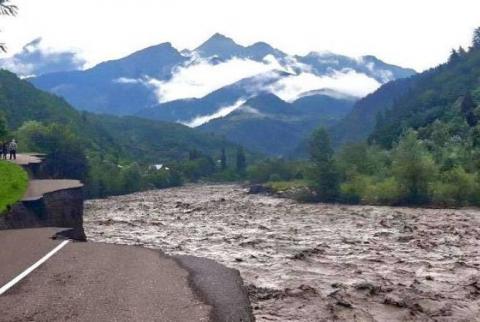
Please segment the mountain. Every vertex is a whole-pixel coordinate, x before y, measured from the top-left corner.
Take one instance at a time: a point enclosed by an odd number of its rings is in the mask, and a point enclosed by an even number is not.
[[[288,156],[292,154],[300,143],[318,126],[329,126],[349,112],[355,100],[341,100],[323,95],[310,95],[291,103],[286,102],[272,94],[263,94],[248,100],[235,110],[226,116],[214,119],[199,127],[202,131],[223,135],[228,140],[245,146],[252,150],[274,156]]]
[[[478,83],[480,76],[480,49],[473,48],[467,52],[454,53],[448,62],[437,67],[411,77],[390,82],[356,103],[350,113],[330,130],[333,141],[337,146],[347,143],[359,142],[367,139],[388,148],[409,128],[422,129],[423,133],[429,133],[434,123],[451,132],[452,137],[458,135],[463,136],[467,131],[465,117],[462,113],[460,105],[468,91],[475,100],[480,100],[480,87]],[[474,117],[479,111],[475,110]]]
[[[333,145],[337,147],[350,143],[355,143],[363,141],[367,139],[374,129],[379,115],[382,115],[391,108],[396,100],[408,93],[414,82],[413,78],[406,78],[390,82],[384,85],[373,93],[358,101],[347,115],[336,124],[329,129],[329,133],[331,137]]]
[[[258,42],[248,46],[239,45],[232,39],[220,34],[215,34],[197,48],[179,52],[169,42],[144,49],[123,58],[102,63],[88,70],[47,74],[30,79],[35,86],[63,97],[76,108],[96,113],[137,116],[141,118],[179,123],[222,135],[235,142],[272,155],[284,155],[295,149],[294,145],[305,139],[316,126],[331,126],[347,113],[355,101],[374,91],[383,84],[415,74],[414,70],[388,64],[371,55],[355,58],[329,53],[312,52],[304,56],[292,56],[263,42]],[[365,122],[371,127],[375,122],[367,116]],[[262,142],[256,141],[263,132]],[[355,118],[353,127],[363,125],[357,124]],[[363,136],[369,131],[360,131]],[[345,135],[345,131],[341,131],[339,136]],[[256,113],[246,107],[253,107]]]
[[[215,57],[224,61],[232,58],[251,59],[257,61],[262,61],[265,56],[271,55],[277,58],[283,58],[287,56],[286,54],[279,50],[272,47],[268,44],[264,42],[258,42],[247,47],[239,45],[232,39],[218,33],[216,33],[204,43],[198,47],[191,53],[195,53],[204,58]]]
[[[478,104],[480,100],[480,42],[477,47],[473,47],[468,51],[454,52],[450,58],[449,62],[427,71],[412,78],[408,93],[397,98],[389,110],[381,116],[369,138],[369,140],[387,148],[391,147],[407,129],[412,128],[419,131],[420,137],[446,146],[449,142],[441,142],[440,133],[448,133],[446,139],[455,144],[463,144],[468,149],[477,148],[480,141],[478,141],[480,130],[478,123],[480,116],[480,108]],[[455,158],[453,154],[449,157]]]
[[[144,49],[121,59],[104,62],[90,69],[83,71],[60,72],[43,75],[29,80],[38,88],[63,97],[71,104],[78,109],[99,113],[105,113],[117,115],[132,115],[141,107],[153,106],[158,103],[155,93],[149,85],[149,77],[160,79],[167,79],[171,77],[173,68],[185,62],[187,58],[182,56],[170,43],[166,43]]]
[[[382,84],[383,84],[396,79],[408,77],[416,73],[413,69],[404,68],[386,63],[371,55],[363,56],[356,59],[341,55],[330,53],[322,53],[312,52],[303,57],[297,56],[298,61],[311,67],[315,73],[321,75],[326,73],[332,69],[332,66],[342,66],[337,69],[350,69],[373,78]]]
[[[244,102],[249,98],[268,92],[265,88],[286,75],[282,72],[273,72],[268,75],[258,75],[243,79],[233,84],[221,88],[201,98],[196,98],[176,100],[160,104],[153,107],[144,109],[135,114],[137,116],[152,119],[176,122],[186,124],[194,124],[197,119],[203,118],[207,120],[214,117],[218,112],[226,108],[233,106],[239,102]]]
[[[167,113],[166,119],[172,120],[172,115],[180,115],[179,121],[187,123],[198,117],[205,117],[207,112],[213,114],[228,103],[232,104],[266,92],[272,93],[291,103],[309,91],[328,90],[360,98],[373,91],[386,82],[414,74],[413,70],[387,64],[372,56],[366,56],[356,59],[330,53],[311,53],[305,56],[292,56],[263,42],[258,42],[248,46],[239,45],[232,39],[220,34],[215,34],[196,49],[179,51],[167,43],[147,48],[120,59],[105,62],[84,71],[61,72],[38,76],[30,79],[35,86],[63,97],[77,109],[100,113],[119,115],[140,115],[144,117],[164,118],[165,113],[155,111],[165,106],[172,111]],[[194,102],[233,85],[238,89],[238,94],[227,101],[212,101],[212,96],[200,103],[203,107],[208,100],[209,107],[195,111],[198,104]],[[178,106],[178,113],[173,106]],[[147,110],[151,108],[151,116]]]
[[[57,51],[43,45],[43,38],[37,38],[26,44],[18,53],[17,53],[10,57],[0,58],[0,68],[7,69],[17,74],[22,77],[28,77],[37,76],[49,73],[68,71],[81,70],[86,62],[74,51]]]
[[[10,129],[15,130],[28,121],[36,121],[48,124],[57,123],[70,127],[85,143],[89,154],[116,155],[116,158],[127,160],[136,160],[143,163],[158,163],[187,158],[190,151],[197,150],[209,155],[217,154],[223,146],[231,150],[236,150],[236,146],[227,142],[222,138],[203,133],[180,124],[148,120],[132,117],[120,117],[79,112],[73,108],[63,99],[51,94],[38,90],[27,81],[19,79],[15,74],[5,71],[0,71],[0,115],[6,117]]]

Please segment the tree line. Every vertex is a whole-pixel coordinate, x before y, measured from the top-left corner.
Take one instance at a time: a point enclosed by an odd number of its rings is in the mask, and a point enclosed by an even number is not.
[[[263,182],[294,181],[296,187],[299,179],[308,190],[298,199],[334,202],[391,205],[420,205],[453,206],[480,205],[480,83],[480,27],[474,31],[472,46],[467,50],[453,50],[449,62],[414,77],[414,85],[401,97],[396,100],[391,108],[378,115],[375,128],[366,143],[346,144],[337,151],[332,150],[327,131],[320,129],[313,134],[309,144],[310,161],[301,165],[277,159],[275,167],[268,168],[271,174],[263,175]],[[276,185],[283,189],[288,188],[288,184]]]
[[[172,160],[159,164],[153,164],[143,159],[135,160],[125,160],[114,154],[107,151],[101,152],[88,149],[87,144],[80,135],[67,125],[62,125],[54,122],[46,124],[36,121],[28,121],[16,130],[8,133],[5,117],[0,117],[0,139],[15,136],[19,142],[21,151],[32,151],[44,153],[48,156],[42,165],[45,171],[55,178],[69,178],[81,180],[86,183],[86,192],[88,197],[92,198],[131,193],[144,190],[164,188],[182,185],[185,182],[197,182],[202,180],[219,181],[230,181],[243,180],[246,174],[247,164],[247,158],[243,147],[238,147],[233,151],[219,147],[218,153],[212,156],[195,149],[189,151],[188,158],[181,160]]]

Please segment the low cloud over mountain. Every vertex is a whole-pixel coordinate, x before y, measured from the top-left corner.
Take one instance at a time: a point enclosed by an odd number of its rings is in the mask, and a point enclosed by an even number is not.
[[[216,33],[196,49],[179,51],[169,43],[162,44],[144,49],[121,59],[106,62],[81,72],[68,72],[44,75],[30,80],[38,87],[61,96],[78,108],[96,112],[124,115],[135,114],[150,117],[149,113],[161,119],[179,122],[193,126],[200,125],[214,117],[222,116],[235,110],[237,103],[265,93],[273,94],[287,102],[292,102],[322,90],[322,95],[338,97],[361,98],[374,91],[384,83],[414,74],[413,70],[387,64],[372,56],[352,58],[327,52],[312,52],[305,56],[293,56],[260,41],[249,46],[239,45],[232,39]],[[69,58],[74,68],[75,55],[71,53],[59,57]],[[31,44],[25,48],[36,47]]]
[[[20,52],[11,57],[3,59],[0,59],[0,67],[11,71],[23,77],[28,77],[63,71],[68,71],[81,70],[85,64],[85,60],[78,56],[78,54],[72,51],[65,51],[61,52],[55,51],[43,45],[42,38],[37,38],[24,46]]]
[[[69,72],[51,73],[30,79],[35,86],[63,97],[76,108],[94,112],[121,115],[134,115],[139,117],[180,123],[223,135],[233,142],[244,144],[260,152],[276,155],[286,155],[292,152],[313,129],[321,125],[330,126],[349,112],[355,102],[388,82],[413,75],[415,71],[386,63],[373,56],[353,58],[327,52],[312,52],[304,56],[293,56],[262,42],[246,46],[239,45],[232,39],[217,33],[196,49],[179,51],[168,42],[140,50],[124,58],[105,62],[86,70]],[[51,65],[57,60],[70,62],[70,66],[77,69],[74,53],[51,56]],[[26,47],[22,56],[42,56],[43,52],[35,49],[40,41]],[[40,73],[38,67],[32,73]]]
[[[156,92],[160,103],[181,99],[196,98],[201,98],[216,90],[239,81],[245,78],[281,69],[280,64],[272,57],[266,57],[261,61],[239,58],[235,57],[225,61],[215,61],[215,59],[207,59],[200,57],[195,57],[186,64],[176,67],[172,72],[172,77],[167,80],[161,80],[151,79],[149,82],[157,88]]]

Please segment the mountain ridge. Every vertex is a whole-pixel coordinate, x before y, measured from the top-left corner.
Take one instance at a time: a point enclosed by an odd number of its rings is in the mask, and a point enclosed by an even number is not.
[[[253,129],[247,122],[254,122],[257,135],[263,130],[272,134],[268,136],[270,141],[274,141],[273,132],[284,136],[283,129],[291,128],[294,139],[289,141],[298,143],[311,133],[315,125],[332,125],[350,109],[354,101],[384,84],[396,79],[413,75],[416,71],[386,63],[371,55],[355,58],[329,53],[312,52],[304,56],[291,56],[264,42],[257,42],[247,46],[238,45],[233,39],[217,33],[195,49],[179,51],[168,42],[142,49],[122,58],[101,63],[87,70],[49,74],[29,79],[37,87],[63,97],[77,109],[91,112],[124,116],[130,115],[149,119],[180,123],[194,127],[201,127],[215,133],[228,136],[235,142],[247,145],[255,142],[240,140],[242,134],[230,135],[232,130]],[[269,110],[269,117],[261,118],[251,113],[246,113],[245,103],[259,96],[263,103],[258,105],[259,110]],[[292,120],[280,119],[280,111],[272,111],[274,107],[281,108],[291,116]],[[280,151],[278,146],[270,148],[264,143],[265,151],[276,155]],[[265,94],[273,94],[267,103]],[[238,120],[239,113],[243,118],[241,125]],[[278,97],[285,105],[271,98]],[[230,127],[224,123],[229,121],[234,122]],[[208,126],[202,126],[210,122],[214,122]]]
[[[300,79],[296,81],[293,76],[310,74],[310,81],[321,83],[305,90],[319,90],[325,87],[321,81],[329,78],[333,82],[347,70],[352,73],[358,73],[374,79],[378,82],[391,80],[383,76],[391,73],[393,78],[402,77],[414,73],[414,71],[385,63],[369,55],[359,60],[331,53],[327,56],[312,52],[305,56],[290,56],[264,42],[257,42],[248,46],[239,45],[232,39],[217,33],[192,51],[178,51],[168,42],[144,48],[122,58],[102,62],[86,70],[51,73],[28,79],[37,87],[63,97],[76,108],[87,111],[122,115],[133,115],[145,109],[159,104],[158,91],[171,81],[183,76],[180,71],[190,75],[199,67],[203,72],[228,67],[232,59],[240,59],[248,64],[238,70],[253,68],[251,76],[264,74],[268,71],[283,69],[289,73],[279,79],[275,89],[273,85],[269,90],[278,92],[282,87],[295,88]],[[179,79],[180,85],[199,81],[187,79]],[[217,89],[232,85],[232,83],[221,84]],[[185,99],[194,98],[186,95]],[[367,65],[362,65],[363,59]],[[212,89],[207,95],[216,90]],[[232,70],[230,75],[236,71]]]

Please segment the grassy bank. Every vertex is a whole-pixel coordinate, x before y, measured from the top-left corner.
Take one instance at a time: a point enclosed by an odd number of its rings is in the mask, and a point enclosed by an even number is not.
[[[28,185],[28,177],[26,172],[22,168],[18,166],[4,161],[0,161],[0,214],[4,213],[8,205],[12,205],[23,197]]]
[[[308,182],[305,180],[293,180],[289,181],[271,181],[264,184],[274,192],[276,193],[284,191],[287,191],[295,189],[299,189],[308,187]]]

